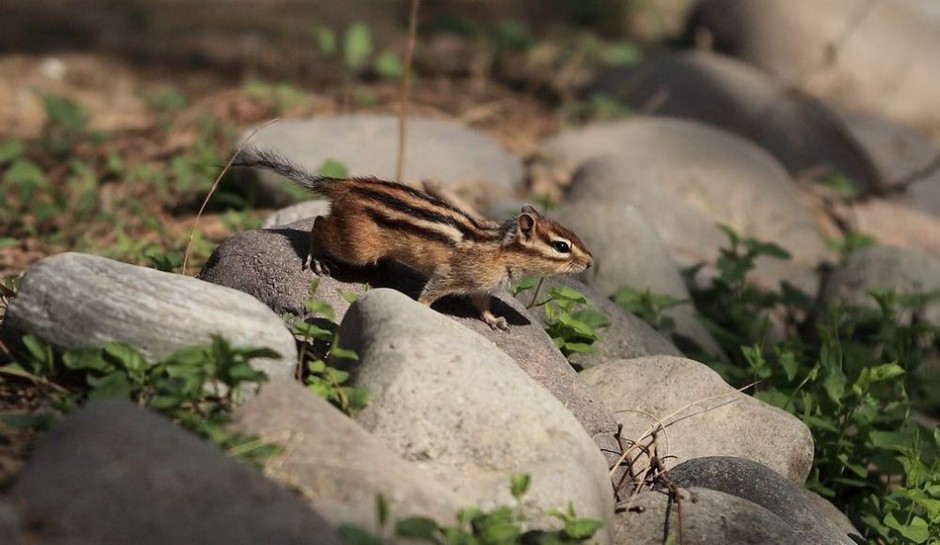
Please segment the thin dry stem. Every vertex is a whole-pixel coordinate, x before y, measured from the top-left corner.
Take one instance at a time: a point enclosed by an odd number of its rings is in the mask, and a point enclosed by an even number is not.
[[[673,418],[699,404],[731,395],[734,392],[727,392],[696,400],[691,402],[678,409],[664,418],[655,418],[656,423],[650,426],[637,440],[633,441],[634,446],[627,449],[613,466],[610,471],[610,475],[613,476],[619,466],[624,462],[631,451],[645,438],[655,433],[659,430],[665,431],[666,427],[670,426],[679,420],[669,422]],[[735,392],[741,392],[756,385],[759,381],[756,381],[735,390]],[[624,412],[645,412],[637,409],[620,409],[613,412],[614,414]]]
[[[416,41],[417,23],[417,16],[420,0],[411,0],[411,6],[409,18],[408,40],[405,55],[401,89],[401,107],[399,121],[399,146],[396,170],[396,180],[402,183],[407,143],[406,137],[409,100],[409,88],[413,55]]]
[[[184,256],[180,274],[185,276],[188,262],[195,233],[200,219],[211,197],[217,188],[222,178],[230,168],[235,159],[258,131],[279,120],[279,118],[274,118],[253,129],[239,145],[217,177],[204,200],[193,222],[189,236]]]

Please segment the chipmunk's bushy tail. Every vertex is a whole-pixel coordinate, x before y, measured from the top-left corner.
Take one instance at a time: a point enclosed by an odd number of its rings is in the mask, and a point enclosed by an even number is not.
[[[305,169],[290,159],[272,150],[264,150],[251,146],[242,149],[230,166],[235,167],[244,167],[263,168],[287,178],[305,189],[328,196],[331,182],[342,181],[340,179],[315,175]]]

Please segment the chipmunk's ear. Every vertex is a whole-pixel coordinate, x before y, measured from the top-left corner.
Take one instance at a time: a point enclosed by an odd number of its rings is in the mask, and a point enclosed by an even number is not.
[[[518,225],[518,232],[523,241],[527,241],[534,235],[535,225],[539,216],[537,211],[532,206],[526,205],[522,209],[517,221]]]

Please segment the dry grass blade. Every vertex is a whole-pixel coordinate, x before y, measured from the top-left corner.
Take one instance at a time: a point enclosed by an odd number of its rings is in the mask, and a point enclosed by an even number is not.
[[[274,118],[260,125],[253,130],[246,137],[238,146],[224,167],[219,173],[193,221],[184,255],[180,274],[185,276],[194,236],[200,219],[211,197],[214,193],[224,175],[230,168],[235,159],[258,131],[278,121],[280,118]]]
[[[399,147],[396,170],[396,180],[402,183],[404,166],[406,158],[406,147],[407,119],[410,93],[409,89],[413,54],[416,42],[417,22],[417,17],[420,0],[411,0],[411,5],[409,17],[409,23],[408,38],[404,62],[404,68],[401,87],[401,107],[399,121]]]
[[[665,432],[666,428],[679,420],[672,420],[679,415],[697,405],[732,395],[734,393],[739,393],[758,384],[756,381],[737,389],[733,392],[729,392],[723,393],[693,401],[678,409],[664,418],[658,418],[647,412],[637,409],[621,409],[613,411],[614,414],[625,412],[637,412],[648,415],[655,420],[655,423],[645,430],[636,440],[632,441],[633,446],[625,450],[610,470],[610,475],[613,476],[619,466],[625,462],[631,451],[641,445],[644,439],[649,437],[661,430]],[[710,407],[709,411],[718,407]]]

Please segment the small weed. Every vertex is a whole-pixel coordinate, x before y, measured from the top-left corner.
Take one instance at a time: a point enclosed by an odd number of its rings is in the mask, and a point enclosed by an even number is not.
[[[662,294],[654,294],[648,289],[641,292],[632,288],[624,286],[617,290],[611,298],[617,304],[646,322],[663,335],[668,335],[674,332],[676,325],[674,319],[664,313],[668,310],[688,302],[679,300],[671,296]]]
[[[326,363],[331,356],[348,360],[358,360],[357,353],[339,346],[337,333],[338,327],[334,310],[329,304],[314,298],[319,286],[319,280],[314,280],[311,286],[310,298],[304,303],[307,311],[301,320],[294,320],[291,324],[291,330],[300,344],[300,368],[299,373],[308,389],[327,400],[349,416],[354,416],[367,406],[369,401],[369,392],[365,388],[346,385],[350,376],[348,372],[332,367]],[[285,317],[289,322],[289,315]]]
[[[510,481],[510,490],[517,503],[516,507],[502,506],[489,510],[473,507],[463,509],[457,513],[457,524],[453,526],[441,526],[434,519],[418,516],[399,519],[395,522],[394,529],[396,537],[420,543],[429,543],[437,545],[515,545],[519,544],[538,545],[571,545],[588,542],[603,526],[603,522],[593,519],[579,518],[571,505],[565,510],[551,510],[547,514],[561,521],[562,528],[557,530],[522,530],[526,520],[519,508],[531,481],[529,475],[514,475]],[[346,541],[353,545],[373,545],[383,543],[382,539],[354,525],[341,525],[339,531]],[[387,508],[380,498],[378,520],[383,527],[387,522]]]
[[[555,344],[566,357],[578,353],[589,353],[595,350],[593,344],[601,339],[598,329],[608,326],[610,322],[608,317],[596,309],[590,308],[588,299],[578,291],[564,286],[560,286],[549,290],[546,300],[532,304],[531,307],[544,307],[546,319],[545,328]],[[514,287],[513,293],[519,293],[535,288],[539,279],[530,276]]]
[[[244,449],[247,443],[257,443],[256,438],[229,434],[222,429],[244,388],[254,386],[266,380],[264,373],[251,368],[251,360],[259,358],[274,358],[278,355],[270,349],[234,348],[223,337],[214,337],[210,343],[182,349],[152,364],[134,347],[118,342],[110,342],[103,347],[76,350],[57,355],[50,346],[35,337],[27,335],[22,338],[23,349],[14,362],[0,367],[0,375],[32,382],[44,390],[53,409],[59,412],[70,412],[89,400],[111,398],[126,399],[159,412],[226,449],[237,449],[244,456],[266,455],[271,453],[271,446],[258,444],[258,448]],[[46,426],[51,423],[51,415],[6,414],[1,417],[10,426]]]
[[[808,296],[784,283],[779,290],[759,290],[745,279],[760,255],[784,259],[789,255],[776,245],[741,238],[725,227],[732,247],[722,250],[718,265],[719,274],[710,287],[692,289],[692,295],[707,324],[733,361],[709,363],[733,385],[759,380],[755,397],[798,416],[812,431],[815,442],[814,462],[807,485],[839,506],[873,543],[918,544],[940,539],[937,514],[940,509],[940,429],[934,431],[932,442],[921,439],[925,432],[912,417],[913,411],[940,412],[940,372],[930,363],[940,351],[940,326],[920,318],[920,309],[938,298],[940,294],[899,295],[894,293],[872,293],[874,305],[864,308],[837,306],[827,309],[822,317],[810,323]],[[772,314],[784,319],[785,338],[775,339],[768,335]]]

